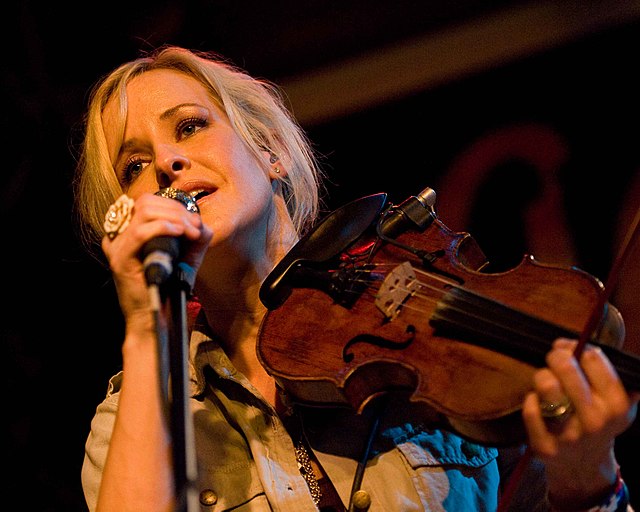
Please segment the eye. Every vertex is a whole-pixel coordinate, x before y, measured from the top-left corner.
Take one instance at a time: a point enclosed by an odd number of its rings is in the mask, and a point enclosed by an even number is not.
[[[191,136],[202,128],[208,126],[208,120],[204,118],[196,117],[191,117],[181,121],[178,125],[176,129],[178,139]]]
[[[133,182],[143,171],[149,164],[149,161],[144,161],[141,157],[137,156],[133,156],[127,160],[123,168],[122,177],[123,184],[129,184]]]

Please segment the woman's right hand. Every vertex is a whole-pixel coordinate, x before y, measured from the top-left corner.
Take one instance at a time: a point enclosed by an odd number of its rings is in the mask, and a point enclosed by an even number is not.
[[[102,241],[102,248],[107,258],[114,280],[121,308],[127,324],[140,316],[148,320],[151,309],[151,304],[143,264],[139,256],[144,245],[149,241],[160,236],[183,237],[186,242],[186,249],[183,256],[184,262],[197,271],[203,259],[213,235],[212,230],[203,223],[199,214],[188,211],[179,201],[149,193],[145,193],[136,198],[127,228],[112,239],[105,235]]]

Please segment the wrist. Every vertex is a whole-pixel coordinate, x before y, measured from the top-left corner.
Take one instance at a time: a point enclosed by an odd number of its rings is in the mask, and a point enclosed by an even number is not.
[[[587,503],[581,504],[569,504],[565,501],[562,505],[554,502],[553,496],[549,496],[553,512],[627,512],[629,505],[629,498],[628,489],[622,478],[619,467],[618,469],[615,482],[606,492],[602,493]]]

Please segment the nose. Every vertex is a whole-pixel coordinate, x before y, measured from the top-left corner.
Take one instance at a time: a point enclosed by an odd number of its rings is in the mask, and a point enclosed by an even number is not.
[[[156,179],[160,188],[165,188],[170,186],[179,177],[181,172],[190,168],[191,164],[188,158],[174,147],[165,146],[158,151],[156,155]]]

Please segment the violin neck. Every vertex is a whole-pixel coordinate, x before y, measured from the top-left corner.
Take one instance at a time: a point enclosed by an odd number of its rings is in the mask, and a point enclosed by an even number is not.
[[[461,341],[471,343],[500,352],[537,367],[546,366],[545,357],[555,339],[561,337],[577,339],[579,334],[557,325],[521,312],[461,288],[454,287],[440,299],[430,320],[430,325],[437,330],[454,336]],[[615,367],[626,389],[631,391],[640,390],[640,357],[620,350],[593,339],[590,343],[601,348]]]
[[[636,391],[640,390],[640,357],[630,353],[624,352],[605,344],[595,343],[600,347],[610,360],[616,369],[626,389],[630,391]]]

